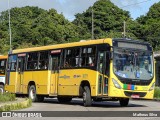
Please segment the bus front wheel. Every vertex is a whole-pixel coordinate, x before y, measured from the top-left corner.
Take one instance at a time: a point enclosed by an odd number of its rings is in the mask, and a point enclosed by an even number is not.
[[[126,99],[121,99],[119,100],[120,104],[122,107],[126,107],[127,106],[129,102],[129,98],[124,98]]]
[[[4,85],[0,85],[0,94],[3,94],[4,92]]]
[[[29,88],[29,98],[34,102],[38,101],[37,100],[36,89],[35,85],[31,85]]]
[[[90,92],[90,88],[88,86],[84,86],[83,95],[83,102],[85,107],[91,106],[92,102],[91,93]]]

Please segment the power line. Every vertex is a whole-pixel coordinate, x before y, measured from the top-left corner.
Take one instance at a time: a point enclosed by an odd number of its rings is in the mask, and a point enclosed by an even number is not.
[[[129,6],[141,4],[147,2],[152,1],[150,0],[147,0],[143,1],[136,3],[124,6],[120,7],[121,8],[129,7]]]

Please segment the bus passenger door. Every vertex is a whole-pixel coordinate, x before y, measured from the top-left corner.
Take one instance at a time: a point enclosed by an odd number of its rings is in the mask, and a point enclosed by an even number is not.
[[[57,95],[57,91],[58,79],[59,72],[60,58],[60,53],[56,54],[52,54],[51,57],[51,72],[50,87],[50,94],[53,95]]]
[[[104,51],[100,51],[98,54],[98,69],[99,73],[98,80],[98,95],[107,95],[108,93],[108,82],[109,68],[109,52]]]
[[[18,73],[16,86],[16,93],[23,93],[23,75],[24,69],[25,57],[23,56],[19,56],[18,59],[18,68],[17,66],[18,70],[17,69]]]

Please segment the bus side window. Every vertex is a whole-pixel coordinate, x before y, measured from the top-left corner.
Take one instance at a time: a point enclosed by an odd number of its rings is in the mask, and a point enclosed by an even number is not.
[[[64,68],[80,67],[84,67],[93,66],[95,65],[96,47],[94,46],[92,47],[90,47],[86,48],[88,47],[78,48],[73,48],[64,50],[64,56],[63,54],[64,58],[63,57],[64,61],[64,65],[63,64],[62,62],[62,67],[64,66]]]
[[[75,58],[75,67],[81,67],[82,63],[81,53],[81,49],[80,48],[76,48],[75,50],[74,48],[74,54],[73,58]]]
[[[27,70],[33,70],[38,69],[38,52],[34,52],[32,53],[28,53],[27,67]]]
[[[64,62],[65,60],[64,64],[64,68],[68,68],[71,67],[71,58],[72,56],[71,51],[72,50],[68,49],[64,51],[66,52],[65,53]]]
[[[96,51],[96,47],[90,47],[86,48],[83,48],[82,53],[82,62],[83,66],[94,66],[95,64],[95,57]]]

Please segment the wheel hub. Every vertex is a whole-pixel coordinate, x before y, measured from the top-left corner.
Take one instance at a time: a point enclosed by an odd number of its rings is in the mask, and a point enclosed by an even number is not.
[[[32,89],[30,92],[30,95],[31,99],[34,99],[35,93],[36,92]]]

